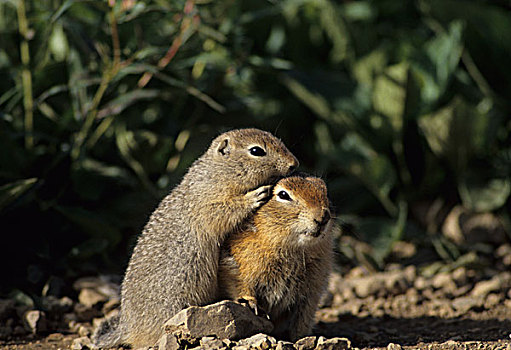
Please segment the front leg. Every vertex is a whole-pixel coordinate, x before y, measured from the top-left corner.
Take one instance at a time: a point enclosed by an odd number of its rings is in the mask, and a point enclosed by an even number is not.
[[[294,312],[291,313],[292,317],[290,318],[288,326],[289,326],[288,331],[290,341],[295,341],[311,334],[314,323],[315,317],[315,313],[317,309],[318,302],[317,298],[311,298],[315,300],[303,300],[296,305]]]
[[[234,231],[256,210],[266,202],[271,195],[271,185],[265,185],[241,195],[227,194],[220,194],[218,200],[209,204],[206,209],[210,214],[210,219],[207,223],[197,222],[198,225],[208,225],[201,231],[213,236],[216,243],[221,243],[226,235]]]

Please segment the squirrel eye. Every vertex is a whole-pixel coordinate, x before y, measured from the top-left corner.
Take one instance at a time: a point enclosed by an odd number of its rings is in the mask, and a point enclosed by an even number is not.
[[[285,191],[281,190],[277,195],[279,199],[287,201],[291,201],[292,200],[288,193]]]
[[[266,154],[266,152],[261,147],[257,146],[254,146],[250,148],[249,151],[251,155],[259,157],[267,155]]]

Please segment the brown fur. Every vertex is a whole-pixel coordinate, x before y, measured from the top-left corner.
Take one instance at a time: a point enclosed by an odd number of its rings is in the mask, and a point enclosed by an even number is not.
[[[122,284],[120,316],[99,328],[93,338],[96,346],[111,347],[120,344],[130,344],[134,348],[153,346],[163,333],[163,324],[177,312],[191,305],[203,305],[216,300],[217,275],[220,247],[226,237],[237,229],[267,198],[271,182],[277,177],[289,174],[299,163],[281,141],[269,133],[255,129],[241,129],[224,133],[213,140],[207,152],[192,165],[180,184],[161,202],[150,218],[136,244]],[[253,156],[248,150],[256,145],[266,151],[266,156]]]
[[[326,287],[332,263],[332,237],[333,221],[330,217],[329,204],[326,187],[323,181],[317,178],[293,176],[279,181],[274,188],[272,198],[258,210],[245,229],[238,233],[231,235],[222,248],[219,270],[219,292],[222,297],[247,300],[250,304],[267,312],[275,327],[273,335],[283,339],[296,340],[308,334],[311,330],[319,300]],[[291,196],[291,201],[279,200],[279,191],[285,191]]]

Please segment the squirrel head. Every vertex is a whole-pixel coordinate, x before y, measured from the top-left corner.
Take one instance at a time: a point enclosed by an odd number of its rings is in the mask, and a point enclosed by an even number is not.
[[[238,190],[243,191],[250,190],[265,184],[270,184],[278,178],[289,174],[295,170],[299,164],[298,160],[287,148],[283,142],[268,132],[252,128],[250,129],[239,129],[226,132],[220,135],[213,140],[207,152],[210,159],[214,162],[219,173],[229,177],[229,182],[238,184]]]
[[[282,246],[297,247],[306,247],[320,242],[328,236],[332,230],[333,224],[327,192],[327,188],[323,180],[318,177],[305,176],[293,176],[281,179],[274,187],[271,199],[258,210],[254,217],[255,227],[270,228],[266,230],[271,237],[266,237],[275,241],[281,240]]]

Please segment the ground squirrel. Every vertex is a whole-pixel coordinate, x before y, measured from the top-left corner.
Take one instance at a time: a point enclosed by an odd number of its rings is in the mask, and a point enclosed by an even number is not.
[[[325,183],[319,178],[307,176],[294,176],[282,179],[275,185],[271,199],[258,210],[248,222],[242,231],[231,235],[222,245],[218,279],[220,296],[229,299],[245,299],[252,307],[263,309],[269,316],[274,325],[273,335],[280,339],[296,340],[308,334],[311,330],[320,298],[327,285],[333,257],[332,231],[335,227],[330,212]]]
[[[240,129],[224,133],[214,139],[205,154],[195,161],[181,181],[161,202],[150,218],[136,244],[123,280],[121,291],[121,310],[118,316],[100,325],[93,338],[97,347],[110,347],[120,344],[128,344],[135,348],[154,345],[163,333],[163,324],[177,312],[191,305],[202,305],[215,301],[220,247],[225,238],[239,227],[270,195],[271,185],[277,178],[289,174],[298,166],[298,161],[279,139],[267,132],[256,129]]]

